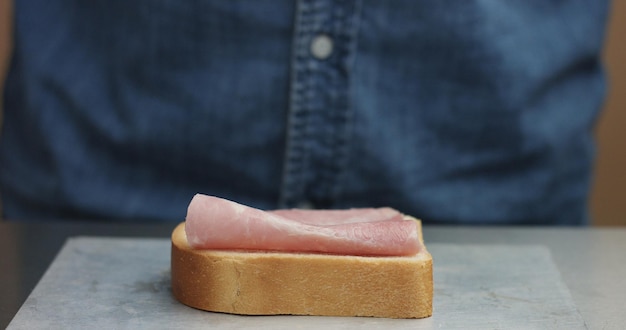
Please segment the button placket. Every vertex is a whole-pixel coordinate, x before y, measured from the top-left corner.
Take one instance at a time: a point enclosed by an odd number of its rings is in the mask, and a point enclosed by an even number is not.
[[[339,2],[324,0],[303,0],[298,2],[295,25],[291,67],[292,73],[287,139],[287,146],[279,207],[296,207],[300,201],[311,201],[323,208],[332,202],[338,194],[338,179],[347,158],[347,142],[349,115],[348,86],[351,61],[355,47],[356,33],[359,10],[358,0]]]

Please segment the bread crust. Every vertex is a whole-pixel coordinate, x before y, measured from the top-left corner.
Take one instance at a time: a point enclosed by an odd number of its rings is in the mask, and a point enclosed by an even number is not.
[[[370,257],[299,253],[198,250],[191,248],[186,238],[183,222],[172,232],[171,269],[173,296],[183,304],[196,308],[209,311],[251,315],[276,315],[281,314],[337,316],[362,316],[396,318],[424,318],[432,315],[433,286],[432,273],[432,257],[424,247],[417,255],[406,257]],[[419,234],[421,239],[421,226],[418,226]]]

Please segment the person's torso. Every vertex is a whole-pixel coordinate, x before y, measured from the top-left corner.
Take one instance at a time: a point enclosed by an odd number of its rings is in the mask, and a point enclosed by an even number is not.
[[[604,79],[598,58],[604,27],[607,3],[590,1],[494,2],[468,1],[454,4],[438,2],[316,1],[99,1],[82,4],[68,1],[45,2],[33,0],[16,2],[16,47],[6,89],[4,124],[0,145],[0,181],[5,217],[12,219],[78,218],[129,221],[181,221],[193,193],[203,192],[261,208],[296,207],[340,208],[389,205],[433,223],[583,224],[593,150],[590,131],[604,94]]]

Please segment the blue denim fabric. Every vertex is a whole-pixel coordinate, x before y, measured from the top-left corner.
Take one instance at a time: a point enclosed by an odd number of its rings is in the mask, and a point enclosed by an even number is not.
[[[16,5],[15,52],[5,90],[4,125],[0,142],[0,184],[5,218],[17,220],[98,219],[113,221],[182,221],[192,195],[199,191],[261,208],[310,206],[322,208],[390,206],[423,219],[427,223],[585,225],[594,149],[591,130],[605,94],[605,82],[599,57],[607,12],[607,1],[324,1],[125,1],[17,0]],[[317,56],[311,44],[322,34],[332,42],[329,57]]]

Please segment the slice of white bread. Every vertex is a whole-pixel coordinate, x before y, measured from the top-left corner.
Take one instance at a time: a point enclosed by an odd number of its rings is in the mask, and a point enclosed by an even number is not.
[[[300,253],[199,250],[191,248],[187,241],[184,223],[180,223],[172,233],[171,270],[172,290],[174,297],[182,303],[195,308],[209,311],[251,315],[274,315],[281,314],[335,316],[364,316],[394,318],[424,318],[432,315],[433,286],[432,267],[432,258],[425,247],[416,255],[403,257],[371,257]],[[418,227],[420,240],[422,240],[421,223]]]

